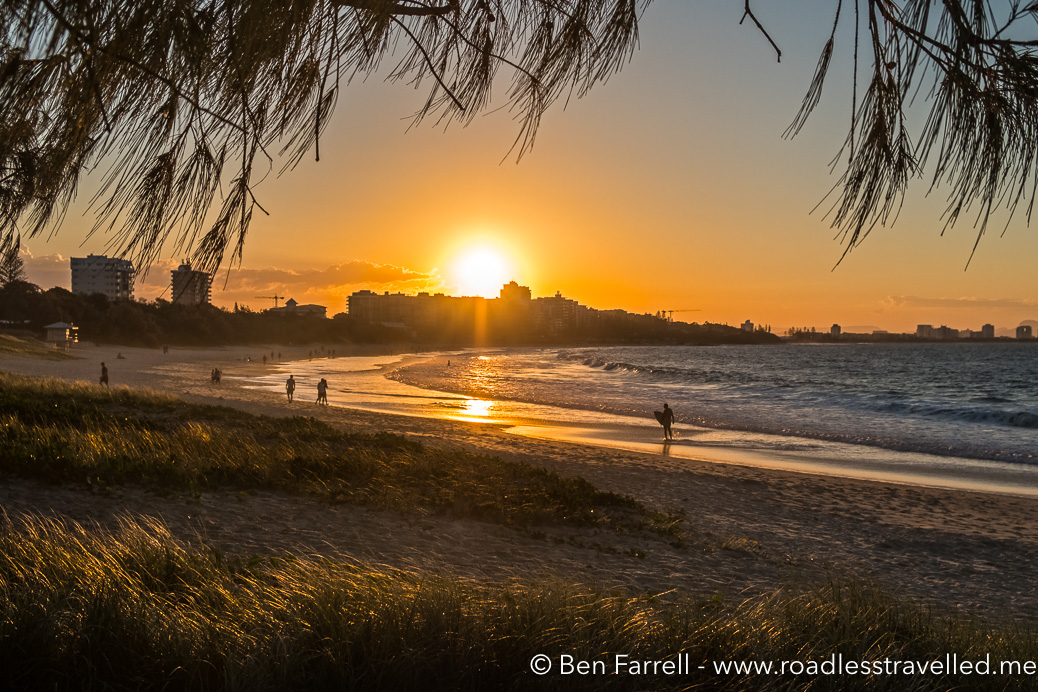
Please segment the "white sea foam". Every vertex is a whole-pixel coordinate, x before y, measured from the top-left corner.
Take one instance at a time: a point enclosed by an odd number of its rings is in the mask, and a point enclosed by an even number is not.
[[[708,427],[834,441],[895,450],[1022,463],[1038,463],[1038,346],[1031,344],[956,344],[883,344],[823,346],[631,347],[511,350],[457,358],[450,371],[419,364],[399,370],[392,377],[409,384],[470,395],[645,418],[668,401],[681,422]]]

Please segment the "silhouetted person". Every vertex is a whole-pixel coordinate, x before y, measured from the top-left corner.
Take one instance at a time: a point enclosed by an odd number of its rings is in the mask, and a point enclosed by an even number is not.
[[[294,392],[296,387],[296,383],[293,375],[290,375],[286,383],[286,390],[288,401],[292,403],[294,396]]]
[[[109,375],[108,370],[104,362],[101,362],[101,372],[100,377],[99,384],[109,387]]]
[[[325,378],[322,378],[317,385],[317,398],[316,403],[328,405],[327,396],[327,390],[328,384]]]
[[[674,413],[666,402],[663,409],[663,416],[661,422],[664,429],[665,439],[669,440],[673,438],[671,427],[674,420]]]

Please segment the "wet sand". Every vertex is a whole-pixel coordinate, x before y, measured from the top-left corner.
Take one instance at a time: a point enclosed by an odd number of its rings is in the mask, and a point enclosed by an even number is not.
[[[192,402],[224,404],[266,416],[311,415],[350,430],[391,430],[435,445],[490,453],[583,477],[600,488],[631,495],[656,508],[683,513],[692,527],[689,545],[676,547],[657,537],[622,535],[575,529],[528,532],[431,515],[404,515],[288,494],[216,492],[195,496],[165,497],[127,486],[99,492],[72,484],[61,488],[18,479],[0,481],[0,504],[10,516],[33,512],[107,524],[124,515],[158,516],[184,540],[206,540],[228,551],[248,553],[340,553],[375,563],[451,571],[469,577],[549,574],[641,591],[723,595],[732,598],[800,583],[814,583],[831,573],[875,579],[888,589],[939,609],[1003,619],[1033,620],[1038,614],[1038,596],[1031,587],[1038,562],[1038,500],[1022,496],[927,487],[794,472],[511,434],[503,425],[386,414],[335,407],[318,407],[303,395],[289,407],[282,393],[245,388],[239,378],[258,377],[272,370],[259,359],[264,349],[150,350],[81,345],[76,362],[0,357],[0,371],[97,382],[101,359],[108,363],[112,386],[139,386],[170,393]],[[226,376],[220,388],[210,385],[208,373],[219,366]],[[306,357],[307,349],[281,349],[284,357]]]

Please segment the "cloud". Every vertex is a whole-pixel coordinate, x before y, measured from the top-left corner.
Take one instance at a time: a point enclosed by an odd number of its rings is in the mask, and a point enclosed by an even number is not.
[[[214,304],[228,306],[236,302],[258,308],[269,307],[261,296],[291,297],[302,303],[315,303],[326,305],[330,313],[345,309],[347,295],[361,289],[397,291],[412,293],[423,291],[439,291],[444,289],[444,281],[436,269],[426,272],[389,264],[379,264],[358,260],[312,269],[254,268],[247,267],[220,271],[213,280],[212,297]],[[69,258],[58,254],[35,256],[24,245],[21,251],[29,280],[46,289],[56,285],[70,288]],[[134,294],[137,299],[169,298],[170,273],[180,265],[180,261],[168,260],[154,263],[144,272],[138,273],[135,280]]]
[[[888,296],[881,304],[881,312],[901,310],[920,309],[983,309],[990,310],[1013,309],[1038,309],[1038,301],[1025,299],[1009,298],[998,299],[970,297],[948,298],[909,296]]]
[[[391,286],[410,285],[424,287],[441,284],[441,280],[437,272],[421,272],[393,265],[381,265],[358,260],[353,260],[343,264],[333,265],[323,269],[293,270],[274,268],[245,268],[233,270],[226,276],[226,287],[221,290],[234,291],[298,290],[309,291],[314,289],[347,286]],[[218,277],[216,282],[222,286],[222,277]]]
[[[33,283],[45,289],[58,286],[68,289],[71,285],[71,274],[69,258],[56,253],[47,255],[36,256],[23,244],[20,251],[28,280]]]
[[[229,305],[234,302],[260,309],[271,306],[266,302],[276,295],[283,298],[294,298],[301,303],[315,303],[327,306],[330,314],[346,309],[347,296],[360,289],[397,291],[410,293],[442,290],[443,281],[437,271],[423,272],[400,266],[353,260],[346,263],[334,265],[321,269],[242,268],[223,273],[214,280],[213,297],[214,304]]]

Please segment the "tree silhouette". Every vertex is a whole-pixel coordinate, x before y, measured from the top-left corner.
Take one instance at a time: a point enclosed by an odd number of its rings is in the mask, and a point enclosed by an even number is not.
[[[4,287],[16,282],[23,282],[27,281],[27,275],[24,266],[24,261],[20,255],[20,245],[17,242],[8,249],[0,253],[0,287]]]
[[[801,109],[786,134],[792,136],[799,132],[819,100],[841,21],[854,21],[853,63],[855,76],[863,59],[872,63],[861,92],[855,79],[851,126],[841,154],[847,165],[834,191],[837,197],[830,214],[846,245],[844,255],[863,240],[876,225],[886,225],[896,218],[910,181],[931,166],[930,190],[947,186],[946,228],[955,224],[964,213],[973,212],[978,244],[996,208],[1004,206],[1010,220],[1022,203],[1029,223],[1035,195],[1038,136],[1038,0],[1006,0],[997,11],[989,0],[866,0],[845,3],[854,10],[850,20],[843,0],[837,0],[832,33],[825,46]],[[912,100],[920,97],[929,102],[929,114],[914,141],[906,112]]]
[[[560,98],[580,95],[615,72],[630,58],[637,39],[638,17],[650,0],[6,0],[0,7],[5,32],[0,37],[0,251],[59,224],[84,173],[100,165],[106,172],[92,206],[98,232],[108,233],[114,251],[145,265],[157,258],[167,239],[200,269],[213,271],[226,259],[239,261],[252,214],[261,207],[252,190],[278,155],[289,169],[310,152],[320,159],[320,140],[341,90],[354,76],[365,76],[392,59],[391,79],[429,88],[414,120],[468,121],[489,105],[492,85],[509,78],[508,103],[520,123],[514,146],[519,156],[532,145],[542,113]],[[980,0],[836,0],[833,30],[802,108],[788,134],[798,133],[819,99],[841,21],[855,22],[854,60],[869,60],[873,67],[858,96],[844,152],[846,162],[832,219],[851,249],[876,225],[894,217],[909,181],[932,158],[934,181],[950,187],[948,224],[976,205],[980,239],[993,208],[1003,204],[1012,214],[1023,201],[1030,216],[1034,192],[1038,42],[1021,38],[1021,26],[1032,30],[1038,1],[1024,7],[1016,0],[997,16]],[[928,93],[933,109],[914,144],[906,120],[906,103],[919,88]],[[745,15],[779,49],[746,0]]]

